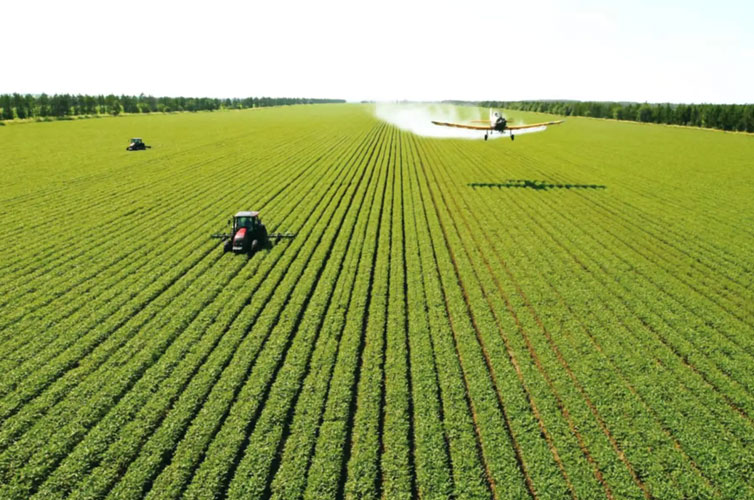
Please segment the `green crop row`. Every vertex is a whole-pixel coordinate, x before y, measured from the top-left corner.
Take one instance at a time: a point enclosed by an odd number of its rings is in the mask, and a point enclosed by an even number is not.
[[[194,413],[182,414],[174,409],[170,416],[164,415],[178,397],[187,398],[191,394],[194,398],[204,396],[211,385],[202,385],[206,381],[202,375],[208,370],[210,374],[209,380],[214,381],[220,369],[216,364],[214,369],[207,368],[205,361],[210,354],[221,363],[227,363],[227,358],[240,340],[238,336],[249,325],[239,328],[234,324],[241,311],[259,291],[260,286],[268,276],[269,269],[278,259],[262,262],[259,267],[245,265],[237,277],[224,286],[218,304],[230,304],[217,314],[211,324],[196,323],[196,328],[209,329],[203,344],[197,344],[204,349],[193,349],[194,357],[186,357],[170,376],[170,384],[163,384],[158,392],[150,395],[150,400],[139,410],[140,414],[132,417],[131,429],[118,430],[129,422],[126,411],[118,413],[113,410],[79,446],[82,454],[71,453],[66,461],[46,483],[47,488],[69,489],[76,485],[71,478],[81,476],[83,467],[103,461],[108,464],[109,468],[101,464],[96,475],[99,485],[107,484],[106,478],[112,478],[116,463],[121,463],[127,456],[132,459],[139,446],[160,423],[162,418],[171,419],[178,412],[178,418],[186,419]],[[114,451],[108,450],[106,457],[100,458],[105,446],[117,438],[121,434]],[[194,406],[188,405],[191,409],[196,410],[197,399],[188,399]],[[299,188],[303,196],[307,186],[303,182]],[[179,428],[175,423],[171,428],[174,432]],[[40,490],[43,497],[46,490]],[[299,216],[299,222],[303,222],[303,218]],[[191,391],[196,385],[198,390]],[[234,334],[227,334],[230,329]]]
[[[231,478],[228,474],[236,459],[243,450],[250,424],[256,421],[270,390],[271,383],[284,360],[283,355],[294,347],[307,341],[296,342],[316,332],[298,329],[305,314],[306,307],[311,300],[315,287],[323,271],[323,267],[305,266],[296,280],[299,287],[288,300],[282,313],[271,319],[271,330],[268,342],[255,361],[255,368],[248,381],[242,388],[223,425],[208,448],[206,460],[200,464],[185,494],[190,497],[200,498],[219,493]],[[365,168],[355,172],[355,182],[344,183],[340,188],[332,216],[323,217],[328,224],[319,237],[308,242],[313,249],[313,259],[322,265],[331,264],[325,257],[330,254],[345,218],[356,197],[363,197],[367,186],[361,183],[368,178]]]
[[[306,486],[306,471],[313,453],[318,429],[322,422],[327,395],[331,388],[337,388],[336,371],[337,363],[359,337],[359,331],[354,325],[360,326],[365,313],[365,304],[368,298],[369,267],[372,263],[364,257],[375,248],[369,242],[376,242],[369,234],[369,218],[375,207],[374,202],[379,182],[371,182],[367,194],[361,201],[363,209],[359,211],[355,233],[362,242],[361,251],[350,254],[340,273],[351,275],[353,280],[350,284],[336,287],[341,297],[334,301],[325,320],[323,335],[326,340],[313,360],[296,405],[288,436],[285,441],[275,478],[270,487],[270,495],[277,498],[301,497]]]
[[[46,351],[50,351],[52,355],[53,354],[64,349],[67,343],[70,342],[71,338],[75,338],[70,335],[70,331],[71,326],[76,325],[75,320],[79,318],[73,318],[74,322],[70,325],[66,324],[61,325],[61,332],[68,332],[69,334],[61,337],[61,341],[65,343],[62,344],[63,347],[52,345],[47,346]],[[43,363],[46,358],[39,354],[37,354],[32,360],[36,362],[36,365],[32,365],[28,367],[28,371],[35,370],[39,363]],[[63,359],[68,363],[75,362],[78,358],[70,355],[70,350],[67,352],[63,350]],[[135,304],[133,307],[138,311],[142,307],[144,303],[149,303],[151,299],[149,295],[145,300],[145,302]],[[124,309],[116,303],[116,304],[110,306],[109,310],[105,309],[104,313],[107,313],[113,310],[112,308],[120,309],[120,311],[124,311]],[[188,252],[192,251],[190,246],[182,246],[178,248],[179,252],[177,253],[182,254],[182,251]],[[182,239],[179,235],[173,246],[176,246],[180,242],[186,242],[185,236]],[[7,378],[7,382],[11,384],[14,380],[12,376],[13,376],[13,372],[11,372]],[[85,344],[82,351],[86,356],[89,344]],[[45,368],[48,370],[52,369],[55,365],[48,362],[47,366]],[[113,328],[118,328],[121,322],[117,322]],[[38,377],[45,372],[37,372],[35,375]],[[198,240],[202,239],[202,235],[196,235]],[[83,323],[84,328],[91,328],[85,323]],[[146,285],[142,284],[141,286],[147,289],[149,288]],[[107,340],[113,340],[113,337],[111,337]],[[16,391],[16,394],[19,394],[19,391]],[[23,371],[20,375],[23,376]],[[68,357],[64,355],[69,354]],[[31,386],[34,387],[39,387],[37,386]],[[41,341],[39,342],[43,345]],[[104,316],[106,318],[108,317]],[[27,384],[28,387],[28,381]]]
[[[580,118],[513,142],[423,138],[373,118],[372,105],[341,104],[217,113],[128,117],[6,127],[0,129],[2,188],[0,195],[0,498],[535,498],[745,498],[754,495],[754,340],[754,231],[750,226],[752,137]],[[269,231],[297,233],[251,256],[225,254],[210,234],[224,230],[229,213],[258,208]],[[138,131],[153,149],[126,154],[122,142]],[[471,120],[487,112],[465,107],[459,111]],[[542,121],[539,115],[520,113],[511,120]]]
[[[541,290],[541,288],[535,288],[536,291]],[[735,482],[733,482],[729,484],[734,485],[735,485]],[[599,365],[594,365],[597,366]]]

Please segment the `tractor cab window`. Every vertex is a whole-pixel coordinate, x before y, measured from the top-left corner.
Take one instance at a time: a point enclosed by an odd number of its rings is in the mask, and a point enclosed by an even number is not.
[[[251,229],[254,225],[256,220],[252,217],[248,217],[244,216],[245,217],[238,217],[236,220],[236,227],[239,228],[244,227],[248,229]]]

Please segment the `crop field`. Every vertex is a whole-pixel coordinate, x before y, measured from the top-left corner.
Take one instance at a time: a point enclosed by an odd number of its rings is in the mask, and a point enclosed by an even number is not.
[[[423,138],[374,118],[371,105],[338,104],[172,115],[136,116],[0,126],[0,499],[334,498],[607,498],[611,499],[754,498],[754,136],[696,129],[577,118],[538,134],[491,141]],[[226,229],[228,217],[239,210],[259,210],[269,230],[298,234],[250,257],[228,253],[209,235]],[[142,136],[151,150],[126,153],[128,137]],[[542,121],[550,115],[512,113],[514,119]],[[470,117],[485,116],[486,110],[462,109]]]

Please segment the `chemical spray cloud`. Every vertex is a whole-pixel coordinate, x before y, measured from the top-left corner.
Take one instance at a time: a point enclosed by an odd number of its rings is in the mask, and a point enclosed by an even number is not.
[[[483,140],[485,132],[481,131],[433,125],[432,121],[438,121],[456,123],[467,123],[471,120],[487,120],[489,115],[475,108],[460,108],[453,105],[422,103],[375,103],[374,108],[375,117],[399,128],[425,137],[469,139],[474,140]],[[537,127],[537,128],[518,131],[515,135],[543,131],[546,127]],[[510,136],[509,131],[504,134],[494,133],[489,135],[490,140]],[[464,113],[458,111],[463,109]]]
[[[469,117],[460,116],[457,106],[436,104],[421,104],[375,103],[375,110],[376,117],[397,127],[415,134],[428,137],[475,139],[483,139],[483,132],[433,125],[432,121],[440,121],[460,123],[469,121]],[[485,117],[476,116],[471,119],[484,119]]]

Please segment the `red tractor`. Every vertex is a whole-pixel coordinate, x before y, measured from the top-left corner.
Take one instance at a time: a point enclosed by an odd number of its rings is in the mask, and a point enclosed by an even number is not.
[[[269,247],[272,239],[292,238],[296,235],[289,233],[278,233],[268,234],[265,225],[261,222],[258,211],[240,211],[233,216],[229,221],[231,228],[231,233],[223,233],[213,234],[212,237],[224,240],[223,252],[233,251],[235,253],[245,253],[250,255],[264,247]]]

